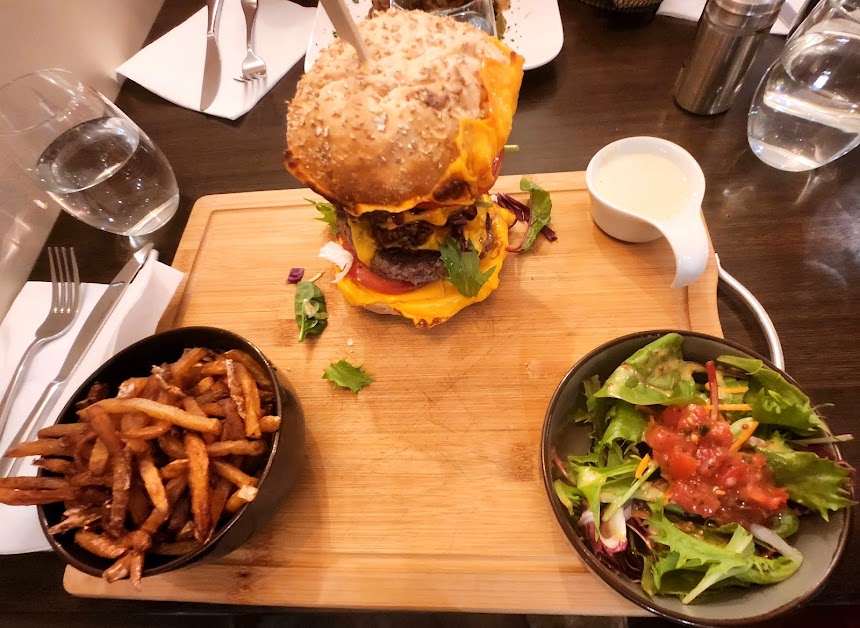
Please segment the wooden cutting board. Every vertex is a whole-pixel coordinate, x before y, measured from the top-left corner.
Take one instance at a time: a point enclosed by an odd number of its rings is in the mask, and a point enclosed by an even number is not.
[[[558,382],[578,358],[599,344],[623,334],[654,328],[682,328],[722,335],[716,307],[717,271],[713,256],[704,275],[689,289],[672,290],[673,259],[665,240],[631,246],[609,238],[591,223],[583,172],[534,175],[531,179],[552,192],[555,244],[540,238],[533,252],[508,256],[498,291],[433,330],[419,330],[404,320],[350,308],[332,283],[331,266],[316,257],[328,231],[306,199],[314,196],[305,189],[211,196],[200,199],[194,208],[173,264],[187,276],[161,326],[213,325],[229,329],[249,338],[290,378],[300,397],[307,419],[307,461],[297,486],[265,529],[223,560],[145,580],[139,592],[125,581],[111,585],[68,568],[64,583],[68,592],[82,596],[325,608],[419,609],[616,615],[642,612],[586,571],[556,523],[540,478],[539,442],[545,410]],[[298,344],[292,286],[284,285],[290,267],[305,267],[308,278],[320,270],[328,271],[319,283],[326,295],[331,321],[322,336]],[[341,357],[362,365],[377,381],[355,396],[321,379],[324,368]],[[500,178],[495,190],[519,193],[519,176]]]

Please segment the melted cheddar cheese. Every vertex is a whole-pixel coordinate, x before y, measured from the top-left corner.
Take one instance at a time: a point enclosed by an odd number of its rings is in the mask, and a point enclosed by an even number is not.
[[[514,223],[514,215],[505,209],[495,205],[490,209],[494,239],[493,247],[480,264],[484,272],[493,267],[494,271],[475,297],[464,297],[448,280],[439,280],[420,287],[407,293],[396,295],[384,294],[370,290],[364,286],[355,282],[348,274],[338,285],[350,305],[361,306],[382,313],[398,314],[412,320],[416,326],[429,328],[446,321],[467,306],[484,300],[499,286],[499,277],[507,252],[509,227]]]

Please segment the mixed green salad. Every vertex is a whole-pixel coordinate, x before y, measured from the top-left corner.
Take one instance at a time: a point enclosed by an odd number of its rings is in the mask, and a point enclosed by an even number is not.
[[[803,516],[829,518],[829,513],[851,506],[853,468],[829,455],[828,443],[851,439],[832,435],[805,394],[759,360],[724,356],[703,365],[683,359],[681,335],[668,334],[635,352],[603,382],[596,376],[584,382],[586,404],[575,412],[571,420],[591,425],[591,445],[587,454],[560,459],[554,452],[555,493],[583,534],[595,555],[607,566],[639,583],[649,595],[678,596],[684,604],[706,600],[712,591],[732,586],[764,585],[782,581],[796,572],[804,557],[790,544]]]

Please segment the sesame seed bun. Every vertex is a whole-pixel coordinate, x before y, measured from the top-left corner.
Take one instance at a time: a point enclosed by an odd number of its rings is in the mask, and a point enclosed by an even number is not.
[[[425,208],[472,203],[494,184],[493,159],[502,151],[510,131],[522,75],[522,58],[497,40],[468,24],[418,11],[388,11],[358,24],[371,59],[361,64],[353,48],[340,39],[324,50],[312,69],[300,81],[287,115],[286,169],[309,187],[355,216],[373,210],[399,212],[418,207]]]

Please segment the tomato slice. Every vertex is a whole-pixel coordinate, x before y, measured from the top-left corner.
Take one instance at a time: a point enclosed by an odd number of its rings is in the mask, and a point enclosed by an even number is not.
[[[356,258],[355,258],[348,274],[352,280],[370,290],[385,294],[397,295],[412,291],[420,287],[409,282],[387,278],[374,273],[371,269]]]
[[[403,294],[421,287],[408,282],[384,277],[374,272],[366,265],[360,261],[355,251],[349,243],[338,238],[339,243],[354,256],[353,263],[347,275],[356,283],[361,285],[369,290],[381,293],[394,295]]]

